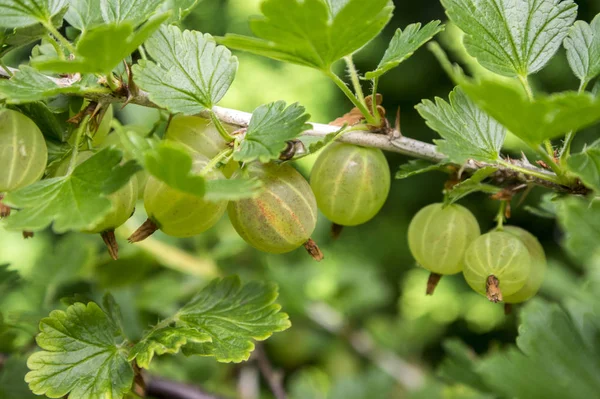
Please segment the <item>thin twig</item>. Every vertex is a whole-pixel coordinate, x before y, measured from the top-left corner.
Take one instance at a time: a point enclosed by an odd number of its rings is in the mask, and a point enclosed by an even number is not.
[[[260,371],[269,386],[271,391],[276,399],[286,399],[287,397],[283,384],[283,375],[279,372],[274,370],[267,356],[262,344],[258,342],[253,353]]]
[[[146,384],[146,395],[158,399],[222,399],[224,398],[206,392],[195,386],[179,382],[169,380],[159,377],[154,376],[147,379]]]
[[[465,165],[461,165],[466,170],[473,171],[488,166],[494,166],[499,170],[492,178],[498,176],[498,182],[504,182],[510,180],[547,187],[555,191],[580,194],[587,193],[587,189],[577,182],[569,186],[563,185],[556,182],[558,178],[553,172],[534,166],[525,159],[521,160],[509,160],[512,168],[504,164],[479,162],[471,160]],[[439,162],[445,159],[444,155],[438,152],[435,145],[406,137],[395,137],[364,130],[345,133],[338,138],[339,141],[363,146],[376,148],[434,162]],[[214,106],[212,111],[204,111],[199,116],[210,119],[212,113],[221,121],[242,128],[247,127],[251,117],[250,113],[218,106]],[[110,93],[102,91],[91,91],[84,93],[73,94],[98,102],[107,103],[115,102],[122,103],[128,99],[116,93]],[[319,137],[323,137],[338,130],[338,127],[319,123],[312,123],[312,129],[305,131],[303,135]],[[148,107],[161,108],[152,102],[146,92],[140,90],[135,96],[129,99],[131,103]],[[61,87],[67,87],[76,82],[74,78],[56,78],[48,77]],[[0,76],[9,77],[8,72],[0,69]],[[18,69],[8,68],[14,73]]]

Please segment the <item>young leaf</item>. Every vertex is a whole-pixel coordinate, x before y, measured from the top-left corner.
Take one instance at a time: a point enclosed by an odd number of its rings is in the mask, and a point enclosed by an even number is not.
[[[466,33],[464,43],[467,51],[479,61],[483,66],[500,75],[525,77],[542,69],[557,51],[575,19],[577,12],[577,5],[571,0],[441,0],[449,19]]]
[[[583,21],[576,21],[563,43],[566,50],[569,64],[574,73],[581,81],[583,86],[587,85],[591,80],[600,74],[600,14],[594,18],[590,24]]]
[[[357,51],[377,36],[392,16],[393,6],[389,0],[355,0],[331,1],[327,4],[324,0],[266,0],[261,5],[262,16],[250,19],[251,28],[257,38],[228,34],[219,41],[226,46],[283,61],[307,66],[328,72],[332,64],[338,60]]]
[[[411,56],[418,49],[438,33],[444,30],[444,27],[438,19],[429,23],[422,28],[420,23],[409,24],[404,31],[397,29],[382,59],[379,63],[376,70],[366,73],[365,78],[370,79],[378,78],[391,69],[396,67]]]
[[[426,173],[432,171],[446,171],[448,164],[443,162],[441,163],[432,163],[428,161],[422,160],[412,160],[407,163],[400,165],[400,170],[396,173],[395,178],[398,179],[402,179],[414,176],[419,174]]]
[[[504,397],[519,398],[578,398],[595,397],[600,389],[600,365],[597,361],[599,354],[596,347],[587,345],[576,328],[572,319],[557,304],[549,304],[540,300],[534,300],[525,306],[521,314],[521,323],[517,340],[518,349],[513,348],[503,353],[495,354],[483,360],[478,369],[484,380],[494,391]],[[596,338],[599,331],[596,327],[589,325],[595,330]]]
[[[92,228],[111,208],[111,203],[106,196],[122,187],[140,168],[131,162],[119,166],[122,156],[120,151],[112,148],[105,148],[87,160],[78,165],[70,175],[42,180],[28,186],[7,194],[3,200],[5,204],[20,210],[5,220],[4,226],[10,229],[19,230],[38,231],[43,229],[54,222],[53,226],[54,232],[61,233],[71,230],[82,230]]]
[[[263,183],[258,179],[231,178],[233,179],[229,179],[207,180],[205,183],[205,193],[204,198],[208,201],[212,201],[216,202],[221,200],[234,201],[257,196],[263,190]]]
[[[303,145],[306,152],[300,155],[302,156],[295,156],[294,159],[306,156],[315,153],[326,146],[328,144],[336,140],[340,136],[345,132],[346,126],[342,126],[339,130],[329,133],[324,136],[317,136],[303,135],[298,137],[298,139]]]
[[[163,141],[156,148],[149,150],[144,153],[144,165],[148,172],[162,182],[173,188],[186,193],[202,197],[205,193],[205,184],[206,180],[202,176],[192,173],[192,158],[187,151],[175,143]]]
[[[155,353],[176,353],[182,347],[185,354],[196,354],[204,356],[214,356],[218,362],[240,362],[248,359],[254,347],[252,340],[265,340],[275,332],[282,331],[290,327],[288,315],[280,312],[280,306],[274,302],[278,295],[276,285],[257,282],[251,282],[242,286],[238,276],[214,280],[188,303],[178,311],[176,315],[163,326],[154,329],[131,350],[129,360],[135,359],[140,367],[146,368]]]
[[[82,31],[88,30],[103,23],[102,14],[100,11],[100,5],[102,0],[73,0],[70,2],[70,6],[65,16],[65,18],[70,25]]]
[[[581,152],[570,156],[567,160],[567,164],[570,170],[581,179],[584,184],[597,192],[600,192],[600,140],[597,140]]]
[[[586,200],[574,197],[562,199],[557,208],[558,210],[558,220],[565,234],[565,238],[563,244],[571,255],[578,260],[584,265],[593,265],[600,257],[600,202],[596,201],[590,202]]]
[[[115,23],[130,22],[134,25],[138,25],[147,20],[150,15],[155,12],[164,0],[146,0],[142,1],[136,0],[100,0],[100,6],[102,17],[106,23]]]
[[[447,193],[447,202],[451,204],[465,197],[466,196],[476,192],[483,192],[491,194],[498,193],[501,189],[492,185],[483,183],[481,182],[493,174],[497,169],[493,167],[489,166],[478,170],[470,177],[452,187]]]
[[[42,100],[46,98],[66,93],[80,93],[83,89],[76,84],[62,87],[46,76],[42,74],[33,68],[24,65],[9,79],[4,79],[0,80],[0,98],[8,104],[17,104],[34,102]]]
[[[52,17],[68,5],[67,0],[0,0],[0,27],[11,28],[25,27],[34,24],[38,22],[51,24]]]
[[[133,66],[136,82],[139,86],[148,92],[152,101],[174,113],[181,112],[189,115],[198,113],[216,104],[224,96],[234,79],[238,64],[237,58],[233,56],[227,48],[217,45],[211,35],[192,31],[181,31],[177,26],[164,26],[149,39],[145,46],[155,62],[142,60],[139,64]]]
[[[123,333],[98,305],[92,302],[86,304],[76,303],[63,311],[56,310],[40,322],[40,333],[35,340],[43,350],[30,355],[27,364],[31,371],[24,377],[31,390],[36,394],[57,398],[65,396],[82,399],[112,398],[117,399],[121,398],[130,391],[133,381],[133,370],[127,359],[127,351],[121,344],[123,340]]]
[[[169,14],[163,14],[151,19],[144,25],[134,32],[134,26],[129,22],[105,24],[84,32],[76,46],[77,57],[72,60],[62,60],[57,58],[52,60],[32,61],[32,65],[38,69],[63,73],[90,73],[109,74],[120,62],[134,51],[168,18]]]
[[[545,140],[558,137],[570,131],[576,131],[596,123],[600,120],[600,100],[589,93],[563,92],[550,95],[537,95],[534,101],[529,100],[521,87],[507,82],[485,79],[475,82],[464,79],[459,85],[477,105],[511,132],[533,147],[537,146]]]
[[[438,151],[448,156],[451,161],[462,165],[469,159],[492,162],[497,160],[507,132],[501,125],[480,109],[470,100],[460,88],[456,88],[449,96],[449,104],[441,98],[435,98],[435,104],[427,99],[415,107],[425,120],[428,126],[440,134],[446,140],[436,140]]]
[[[310,125],[306,123],[311,116],[305,113],[305,108],[296,103],[286,106],[285,101],[277,101],[272,103],[259,106],[253,113],[243,140],[240,145],[238,150],[234,154],[234,159],[238,161],[249,162],[257,159],[263,162],[267,162],[273,159],[277,159],[286,146],[286,141],[293,139],[300,135],[305,130],[310,129]]]

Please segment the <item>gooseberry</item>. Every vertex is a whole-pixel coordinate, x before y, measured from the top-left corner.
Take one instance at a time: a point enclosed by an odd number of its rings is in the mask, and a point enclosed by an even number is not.
[[[502,231],[492,231],[479,237],[471,243],[465,254],[465,265],[463,272],[466,282],[477,292],[487,296],[490,301],[497,302],[503,300],[503,296],[509,296],[517,293],[526,283],[531,270],[532,258],[527,248],[519,238],[510,233]]]
[[[325,216],[335,224],[345,226],[354,226],[367,222],[379,212],[386,200],[390,189],[390,175],[388,162],[380,149],[362,147],[344,143],[336,142],[331,144],[321,152],[313,167],[310,178],[310,184],[316,198],[318,207]]]
[[[414,216],[409,225],[408,232],[408,239],[409,249],[419,265],[432,273],[429,279],[427,293],[432,294],[441,275],[449,275],[458,273],[463,269],[465,252],[468,247],[480,234],[480,230],[477,220],[469,210],[459,204],[453,204],[446,206],[440,202],[426,206]]]
[[[317,219],[317,207],[315,198],[308,183],[301,174],[288,164],[268,164],[252,163],[247,168],[248,176],[259,178],[264,184],[264,189],[257,197],[230,202],[228,209],[229,218],[235,229],[244,240],[254,247],[262,251],[277,254],[291,251],[304,244],[309,250],[313,249],[312,255],[316,258],[322,257],[315,244],[309,239],[315,228]]]
[[[178,237],[189,237],[202,233],[214,225],[221,217],[227,208],[227,200],[212,202],[198,196],[180,191],[151,176],[147,180],[144,192],[144,205],[149,219],[129,238],[129,242],[137,242],[146,238],[158,229],[171,236]],[[199,175],[209,163],[209,159],[198,153],[191,153],[193,162],[191,172]],[[204,175],[207,180],[224,179],[223,175],[219,170],[213,169]]]

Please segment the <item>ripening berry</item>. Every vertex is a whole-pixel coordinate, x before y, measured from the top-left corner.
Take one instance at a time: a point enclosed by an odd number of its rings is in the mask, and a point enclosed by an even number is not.
[[[434,273],[445,275],[459,273],[463,268],[463,260],[466,249],[480,234],[480,230],[477,220],[470,211],[461,205],[455,204],[445,206],[441,203],[436,203],[427,206],[420,210],[411,220],[408,230],[408,238],[409,248],[413,256],[421,267]]]
[[[426,293],[431,296],[442,275],[448,275],[460,272],[464,265],[464,254],[470,243],[480,235],[480,230],[477,220],[469,210],[459,204],[453,204],[446,206],[440,202],[426,206],[414,216],[409,225],[408,232],[408,239],[409,249],[419,265],[431,272],[427,285]]]
[[[171,236],[178,237],[189,237],[202,233],[214,225],[221,217],[227,208],[227,201],[212,202],[191,194],[185,193],[170,187],[165,183],[151,176],[147,180],[144,192],[144,204],[149,220],[130,237],[130,241],[136,242],[144,239],[158,229]],[[192,153],[193,163],[191,173],[200,174],[209,161],[206,157],[197,153]],[[214,169],[205,175],[205,179],[224,179],[223,173]]]
[[[500,231],[492,231],[477,238],[468,248],[465,254],[465,266],[463,272],[466,281],[475,291],[487,296],[493,302],[503,301],[503,296],[509,296],[516,293],[525,286],[531,270],[532,259],[527,248],[520,239],[511,233]]]
[[[509,303],[518,303],[526,301],[535,295],[541,287],[547,267],[547,262],[543,248],[535,236],[520,227],[512,226],[504,226],[503,231],[514,235],[518,237],[528,250],[532,260],[530,273],[524,286],[514,294],[504,296],[504,302]]]
[[[390,175],[388,163],[382,151],[378,149],[362,147],[344,143],[334,142],[322,151],[312,169],[310,180],[310,184],[316,198],[318,207],[327,218],[336,224],[344,226],[354,226],[367,222],[379,212],[386,200],[390,189]]]
[[[315,198],[308,183],[301,174],[288,164],[267,164],[253,163],[248,166],[249,177],[258,177],[264,184],[264,189],[257,197],[231,202],[228,207],[228,214],[231,222],[240,236],[252,246],[265,252],[274,253],[283,253],[291,251],[306,243],[315,229],[317,218],[317,210]]]
[[[7,109],[1,109],[0,115],[0,193],[12,191],[34,183],[43,176],[47,161],[47,147],[43,136],[40,130],[32,120],[19,112]]]

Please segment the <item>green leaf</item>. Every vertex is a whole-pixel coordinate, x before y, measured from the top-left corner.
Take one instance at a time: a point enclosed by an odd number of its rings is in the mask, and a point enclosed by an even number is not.
[[[83,230],[91,228],[111,210],[111,202],[105,196],[121,188],[140,167],[131,162],[119,166],[122,156],[120,151],[112,148],[105,148],[76,167],[71,175],[41,180],[31,185],[7,194],[3,201],[10,206],[20,210],[5,220],[4,226],[10,229],[18,230],[39,231],[53,223],[53,230],[59,234],[71,230]]]
[[[142,1],[136,0],[100,0],[100,8],[102,17],[106,23],[121,23],[126,21],[137,25],[147,20],[150,15],[156,11],[158,7],[162,4],[164,0],[146,0]]]
[[[212,341],[212,337],[206,333],[190,327],[187,327],[183,324],[158,328],[150,332],[138,343],[131,349],[129,361],[135,359],[139,367],[148,369],[154,355],[175,354],[179,352],[182,347],[189,343],[203,343]]]
[[[177,26],[164,26],[149,39],[145,46],[155,62],[142,60],[139,64],[133,67],[137,84],[148,92],[152,101],[174,113],[181,112],[189,115],[198,113],[205,109],[210,108],[221,100],[233,82],[238,65],[238,61],[227,48],[217,45],[211,35],[192,31],[181,31]]]
[[[302,132],[311,128],[311,125],[306,123],[311,116],[305,113],[305,108],[296,103],[286,106],[285,101],[277,101],[272,103],[259,106],[253,113],[243,140],[240,145],[238,150],[234,154],[234,159],[238,161],[249,162],[257,159],[264,163],[274,159],[278,159],[281,152],[286,148],[286,142],[299,136]]]
[[[264,187],[262,182],[258,179],[251,179],[238,178],[234,179],[227,179],[207,180],[205,183],[205,192],[204,197],[206,200],[216,202],[224,200],[229,201],[234,201],[258,196]]]
[[[103,0],[70,0],[70,6],[65,16],[70,25],[82,31],[88,30],[103,23],[102,14],[100,11],[100,5]]]
[[[59,398],[69,394],[70,397],[82,399],[121,398],[130,391],[133,381],[133,370],[127,359],[127,351],[121,345],[124,338],[121,331],[98,305],[92,302],[86,304],[76,303],[63,311],[56,310],[40,322],[40,333],[35,340],[43,350],[32,354],[28,359],[27,365],[31,371],[24,377],[30,388],[36,395],[46,395],[53,398]]]
[[[521,398],[578,398],[595,397],[600,389],[600,364],[597,360],[600,355],[595,348],[587,345],[569,317],[558,305],[546,303],[536,299],[526,305],[521,314],[521,323],[517,340],[518,350],[513,348],[501,354],[492,355],[480,364],[479,371],[487,384],[504,397]],[[596,338],[599,331],[595,328]]]
[[[8,104],[19,104],[40,101],[46,98],[67,93],[80,93],[83,89],[76,84],[68,86],[61,87],[48,77],[42,74],[33,68],[24,65],[9,79],[4,79],[0,80],[0,98]]]
[[[68,4],[67,0],[0,0],[0,13],[2,16],[0,19],[0,27],[10,28],[17,27],[23,27],[32,25],[38,22],[47,23],[51,23],[53,16],[61,11]]]
[[[565,234],[563,244],[571,255],[585,266],[592,266],[596,261],[600,260],[600,202],[596,201],[590,202],[584,199],[573,197],[560,200],[558,207],[558,220]]]
[[[576,21],[563,43],[566,50],[569,64],[575,75],[582,81],[582,85],[587,85],[588,82],[600,74],[600,15],[597,15],[590,24],[583,21]]]
[[[124,59],[139,47],[170,15],[163,14],[153,18],[134,32],[134,26],[129,22],[105,24],[84,32],[77,44],[76,50],[77,56],[72,60],[54,59],[50,60],[32,61],[32,65],[38,69],[43,70],[64,73],[89,73],[108,74]]]
[[[600,100],[589,93],[580,93],[569,91],[548,95],[538,94],[532,102],[520,87],[511,83],[485,79],[476,82],[464,79],[460,82],[460,86],[477,105],[511,132],[531,146],[537,146],[545,140],[558,137],[570,131],[576,131],[594,124],[600,120]]]
[[[157,326],[132,349],[128,360],[135,359],[140,367],[147,368],[154,354],[177,353],[181,347],[186,355],[195,354],[205,356],[214,356],[218,362],[240,362],[248,359],[254,348],[253,340],[265,340],[275,332],[283,331],[291,326],[287,314],[280,312],[280,306],[274,302],[278,295],[276,285],[259,282],[251,282],[242,286],[238,276],[233,276],[222,279],[215,279],[178,312],[173,318],[164,321]]]
[[[398,28],[376,70],[366,73],[365,78],[370,79],[378,78],[390,70],[396,67],[411,56],[419,48],[432,38],[438,33],[444,30],[444,27],[438,19],[429,23],[422,28],[420,23],[409,24],[404,31]]]
[[[400,165],[400,170],[396,173],[395,178],[398,179],[402,179],[414,176],[419,174],[426,173],[432,171],[447,171],[447,165],[449,164],[443,162],[435,164],[425,160],[412,160],[407,163]]]
[[[159,180],[165,183],[169,186],[183,192],[202,197],[205,193],[205,185],[206,181],[204,177],[196,173],[192,173],[192,157],[183,147],[171,142],[163,141],[156,148],[149,150],[144,153],[145,160],[144,165],[148,172]]]
[[[557,51],[575,19],[577,12],[577,5],[569,0],[441,0],[448,16],[465,34],[464,43],[467,51],[479,61],[486,68],[500,75],[525,77],[542,69]]]
[[[450,204],[455,202],[465,197],[466,196],[476,192],[482,192],[492,194],[499,192],[501,189],[495,186],[483,183],[484,180],[496,172],[496,168],[489,166],[477,170],[471,177],[452,187],[447,193],[447,202]]]
[[[357,51],[376,37],[392,17],[393,5],[389,0],[359,0],[331,1],[327,3],[323,0],[266,0],[261,5],[262,16],[251,18],[250,25],[256,38],[232,34],[228,34],[219,41],[228,47],[245,51],[275,59],[311,67],[328,72],[332,64],[338,60]]]
[[[329,133],[324,136],[320,136],[302,135],[297,138],[301,143],[304,147],[304,154],[298,154],[293,158],[296,159],[313,154],[323,148],[328,144],[334,141],[344,133],[346,126],[342,126],[339,130]]]
[[[505,129],[487,114],[477,107],[465,94],[459,87],[450,93],[449,104],[441,98],[435,98],[435,104],[427,99],[415,107],[425,120],[428,126],[440,134],[446,140],[435,140],[438,151],[448,156],[451,161],[462,165],[469,159],[481,161],[493,162],[498,159],[500,150],[503,144],[506,133]]]
[[[570,171],[579,177],[584,184],[597,192],[600,192],[600,139],[588,146],[580,153],[571,155],[567,160],[567,164]]]

